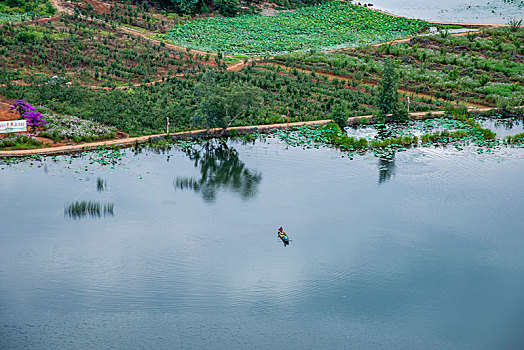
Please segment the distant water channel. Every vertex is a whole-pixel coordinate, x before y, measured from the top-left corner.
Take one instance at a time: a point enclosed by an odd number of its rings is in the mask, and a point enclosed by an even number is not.
[[[0,349],[471,349],[522,349],[524,344],[524,148],[503,148],[479,154],[474,148],[458,151],[454,147],[410,149],[395,155],[390,163],[365,154],[350,160],[334,149],[289,147],[275,138],[248,143],[233,141],[205,149],[133,152],[130,148],[115,165],[102,165],[96,153],[76,158],[58,157],[0,166]],[[283,225],[292,242],[285,248],[275,232]]]
[[[506,24],[510,19],[515,18],[517,19],[524,18],[524,1],[520,0],[492,0],[488,1],[476,0],[442,0],[438,1],[422,0],[377,0],[360,3],[372,3],[374,7],[394,14],[412,18],[417,18],[434,21],[473,23]]]

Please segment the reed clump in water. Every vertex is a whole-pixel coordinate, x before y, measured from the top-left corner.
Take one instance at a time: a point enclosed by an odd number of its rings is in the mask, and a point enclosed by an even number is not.
[[[453,140],[464,138],[468,136],[467,132],[463,130],[457,130],[452,132],[446,130],[430,134],[425,134],[421,136],[422,143],[445,143],[449,142]]]
[[[82,218],[88,216],[93,217],[110,216],[114,215],[114,203],[107,203],[102,205],[100,202],[88,201],[78,201],[68,205],[64,209],[64,214],[74,219]]]
[[[466,124],[470,125],[473,129],[473,133],[477,133],[483,139],[488,141],[491,140],[495,140],[496,138],[496,133],[489,129],[484,128],[483,129],[481,125],[470,118],[466,120]]]
[[[507,136],[506,141],[506,143],[511,144],[520,144],[524,142],[524,133],[520,133],[515,135],[509,136]]]
[[[323,128],[326,132],[326,137],[328,142],[342,149],[349,150],[359,149],[363,149],[368,147],[368,141],[364,138],[356,139],[358,138],[351,137],[344,133],[336,123],[331,123],[324,126]]]
[[[418,137],[416,136],[398,136],[400,137],[395,137],[389,138],[382,140],[375,140],[371,142],[371,146],[374,148],[382,148],[390,146],[407,146],[415,144],[419,143],[418,142]]]

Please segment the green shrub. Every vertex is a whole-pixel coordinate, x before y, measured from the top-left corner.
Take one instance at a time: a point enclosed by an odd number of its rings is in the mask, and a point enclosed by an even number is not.
[[[215,6],[218,12],[222,15],[226,17],[234,17],[238,14],[239,8],[237,0],[216,0],[215,2]]]
[[[509,144],[515,144],[522,143],[524,140],[524,133],[520,133],[515,135],[509,136],[506,138],[506,142]]]
[[[16,39],[17,41],[25,43],[32,43],[41,41],[43,37],[43,34],[39,32],[31,31],[24,31],[17,34]]]
[[[335,105],[335,107],[334,107],[331,115],[331,119],[343,130],[347,126],[347,122],[349,115],[349,111],[348,107],[347,102],[343,101],[339,104]]]
[[[0,138],[0,149],[4,148],[21,149],[30,148],[34,148],[42,144],[38,139],[19,134],[13,133],[15,134],[8,134],[7,136]]]

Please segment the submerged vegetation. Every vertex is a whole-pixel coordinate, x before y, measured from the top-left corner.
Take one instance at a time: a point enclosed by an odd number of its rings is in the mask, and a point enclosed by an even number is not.
[[[105,180],[99,177],[97,179],[97,190],[98,192],[102,192],[106,190],[107,186],[107,184]]]

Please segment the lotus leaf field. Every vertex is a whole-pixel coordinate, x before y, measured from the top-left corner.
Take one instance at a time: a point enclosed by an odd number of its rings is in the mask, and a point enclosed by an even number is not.
[[[16,22],[20,22],[24,21],[31,20],[38,17],[36,14],[27,12],[29,13],[0,13],[0,25],[2,24]]]
[[[269,17],[258,15],[247,15],[234,18],[220,18],[216,17],[193,21],[175,26],[165,37],[181,45],[201,50],[234,54],[256,55],[273,54],[288,52],[339,48],[381,42],[401,37],[410,36],[419,32],[424,28],[428,26],[428,22],[392,16],[360,6],[338,1],[311,7],[304,7],[291,12],[282,12],[273,17]]]

